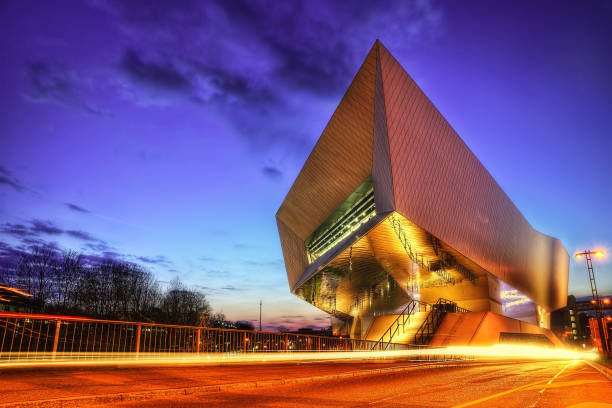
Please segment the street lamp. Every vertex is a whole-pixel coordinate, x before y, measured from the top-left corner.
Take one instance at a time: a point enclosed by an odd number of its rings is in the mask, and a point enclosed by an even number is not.
[[[584,256],[586,260],[587,269],[593,298],[590,302],[595,304],[595,309],[603,352],[607,352],[607,345],[605,339],[603,324],[603,306],[598,294],[594,273],[592,261],[592,255],[599,257],[604,257],[604,252],[600,250],[593,251],[589,250],[584,251],[575,254],[576,258],[580,259]],[[605,299],[609,302],[609,299]]]

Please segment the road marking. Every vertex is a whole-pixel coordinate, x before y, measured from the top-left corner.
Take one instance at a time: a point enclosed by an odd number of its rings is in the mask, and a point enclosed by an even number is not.
[[[462,408],[474,405],[486,401],[516,392],[517,391],[521,391],[527,388],[536,386],[547,380],[544,379],[534,382],[502,392],[485,397],[475,400],[458,405],[453,406],[452,408]],[[573,361],[566,366],[558,373],[552,378],[554,379],[563,372],[566,368],[574,363]]]
[[[539,394],[540,394],[536,400],[528,407],[530,408],[535,408],[541,399],[544,392],[547,387],[551,386],[552,382],[562,374],[568,367],[574,363],[574,362],[567,364],[560,372],[559,372],[549,380],[545,386],[541,389],[539,390]],[[526,389],[536,389],[540,387],[541,386],[537,386],[535,387],[530,387]]]
[[[547,382],[546,386],[545,386],[538,392],[541,394],[543,394],[546,389],[546,387],[551,385],[554,380],[558,377],[570,366],[574,364],[574,362],[572,362],[567,365]]]
[[[552,388],[560,388],[593,383],[597,383],[608,382],[607,380],[576,380],[574,381],[569,381],[563,382],[559,381],[553,384],[548,383],[540,390],[541,394],[545,389]],[[535,390],[540,388],[540,385],[529,387],[524,390]]]

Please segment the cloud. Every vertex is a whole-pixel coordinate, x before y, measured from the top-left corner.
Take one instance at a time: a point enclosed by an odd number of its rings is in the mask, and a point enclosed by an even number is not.
[[[46,221],[35,219],[30,221],[31,225],[30,230],[35,233],[41,233],[49,235],[61,235],[64,231],[56,226],[50,221]]]
[[[102,241],[96,238],[95,238],[90,234],[84,231],[72,230],[68,230],[64,232],[69,236],[85,241],[94,241],[99,242]]]
[[[216,262],[219,260],[213,257],[207,256],[203,256],[199,258],[200,261],[207,262]]]
[[[65,66],[61,64],[44,61],[34,61],[28,63],[26,67],[26,76],[30,86],[30,90],[26,96],[30,102],[39,103],[56,103],[67,107],[74,108],[89,115],[108,115],[107,113],[85,102],[82,95],[84,91],[79,79],[77,79],[77,75],[73,73]]]
[[[242,289],[231,286],[220,287],[221,290],[230,291],[240,291],[244,289]]]
[[[22,192],[27,190],[24,186],[20,184],[17,180],[3,175],[0,175],[0,184],[6,185],[13,188],[14,189],[19,192]]]
[[[272,166],[264,166],[262,169],[262,173],[269,179],[275,181],[279,180],[283,177],[283,173],[279,168]]]
[[[54,251],[60,251],[60,247],[56,242],[52,241],[48,241],[43,239],[37,238],[25,238],[21,240],[21,245],[17,247],[19,249],[25,252],[26,251],[31,250],[36,247],[45,248],[50,249]]]
[[[29,225],[6,222],[0,226],[0,233],[14,237],[22,240],[22,242],[32,244],[32,242],[25,241],[26,239],[33,240],[37,242],[44,242],[43,236],[55,236],[66,235],[79,240],[87,242],[86,247],[98,250],[107,250],[110,248],[104,240],[94,237],[88,232],[77,230],[64,230],[48,220],[33,219],[29,221]]]
[[[151,89],[160,90],[182,92],[190,91],[191,85],[191,80],[185,75],[170,61],[159,62],[147,61],[143,60],[136,50],[130,48],[126,50],[120,63],[120,70],[129,76],[129,78],[138,83]]]
[[[114,249],[104,242],[100,240],[94,243],[89,243],[85,244],[85,247],[97,252],[105,252]]]
[[[24,191],[35,192],[26,186],[18,179],[6,168],[0,166],[0,185],[4,185],[12,188],[18,192],[26,192]]]
[[[95,265],[103,263],[109,260],[120,261],[124,261],[125,257],[121,254],[111,251],[106,251],[99,254],[82,254],[82,259],[85,264],[91,265]]]
[[[135,259],[148,264],[167,266],[171,265],[173,263],[172,262],[162,255],[158,255],[154,257],[140,256],[135,256]]]
[[[33,234],[28,227],[22,224],[16,224],[5,222],[0,228],[0,232],[7,235],[18,237],[25,237],[33,235]]]
[[[76,212],[87,213],[91,213],[91,211],[72,203],[66,203],[68,202],[64,203],[67,208]]]
[[[248,265],[257,266],[279,266],[283,265],[283,260],[279,258],[280,259],[268,260],[261,261],[251,260],[244,260],[243,263]]]

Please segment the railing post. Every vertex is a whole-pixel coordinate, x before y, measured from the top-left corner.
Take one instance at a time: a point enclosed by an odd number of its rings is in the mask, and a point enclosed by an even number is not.
[[[139,353],[140,349],[141,328],[141,325],[137,325],[137,330],[135,342],[135,353]]]
[[[285,334],[285,352],[289,351],[288,350],[288,336],[289,335]]]
[[[59,334],[61,325],[61,321],[57,319],[56,324],[56,328],[54,337],[54,341],[52,351],[52,359],[56,358],[57,349],[59,340]]]
[[[197,337],[196,350],[196,354],[199,354],[201,341],[201,330],[199,327],[197,330]]]

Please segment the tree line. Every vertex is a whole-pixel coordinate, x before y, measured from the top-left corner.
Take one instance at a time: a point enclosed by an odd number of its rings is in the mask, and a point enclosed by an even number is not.
[[[227,322],[222,314],[213,314],[212,309],[204,293],[194,288],[189,288],[176,278],[163,288],[150,272],[135,263],[106,259],[90,263],[85,256],[74,251],[59,252],[51,248],[35,247],[29,252],[21,254],[17,266],[3,276],[7,284],[20,289],[32,295],[27,305],[29,311],[39,313],[76,315],[108,320],[137,321],[172,324],[218,327],[234,327],[242,322]]]

